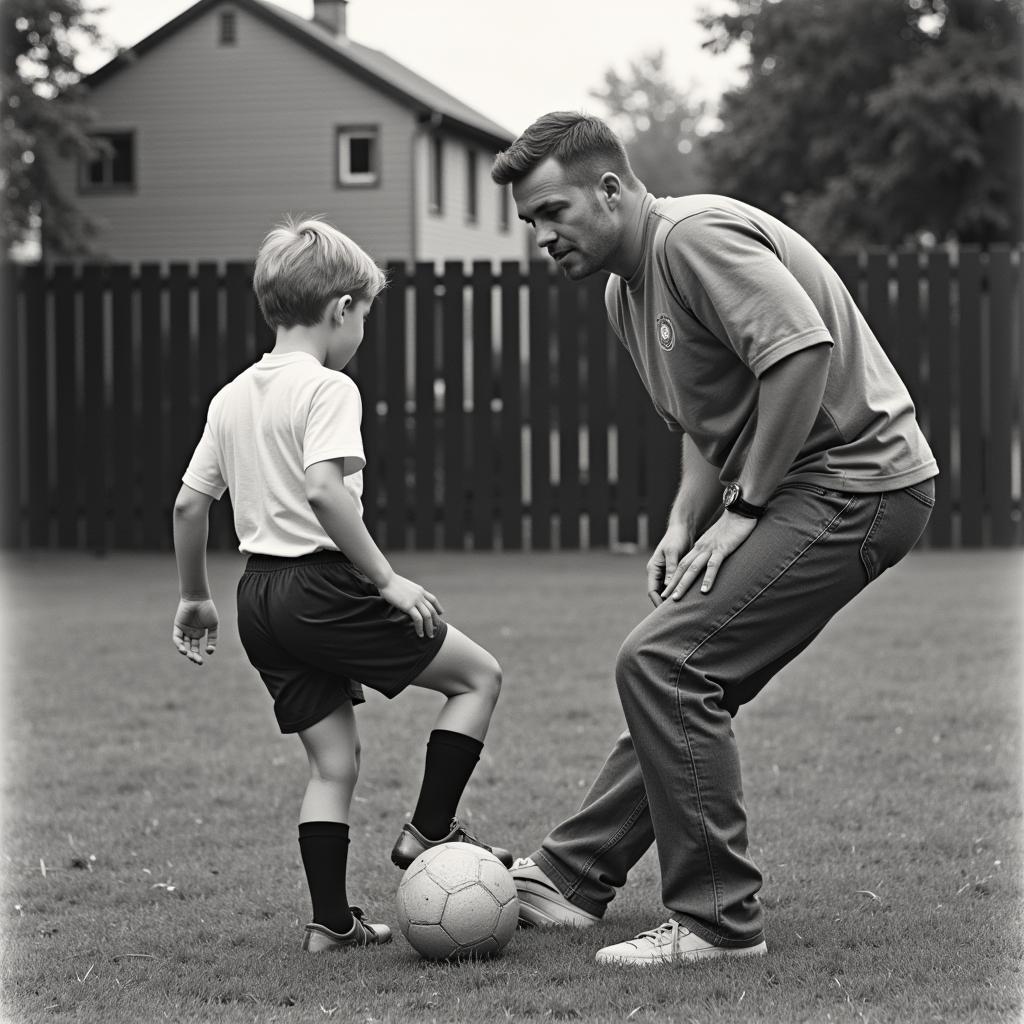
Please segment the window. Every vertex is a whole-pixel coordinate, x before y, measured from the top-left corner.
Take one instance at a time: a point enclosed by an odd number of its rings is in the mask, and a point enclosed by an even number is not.
[[[222,46],[234,46],[237,42],[237,21],[235,12],[231,11],[227,11],[220,14],[219,23],[219,44]]]
[[[372,126],[346,127],[337,129],[337,184],[343,186],[373,186],[379,184],[379,133],[377,128]]]
[[[477,171],[477,154],[475,150],[469,148],[466,152],[466,216],[467,222],[473,224],[477,222],[478,210]]]
[[[80,166],[79,184],[82,191],[115,191],[132,189],[135,185],[135,141],[133,132],[119,132],[115,133],[97,133],[91,136],[96,141],[102,144],[102,151],[94,159],[83,162]]]
[[[511,226],[510,207],[510,190],[508,186],[498,186],[498,193],[499,229],[505,233],[509,232]]]
[[[443,213],[444,184],[443,180],[444,160],[443,139],[439,136],[435,135],[431,137],[431,158],[429,192],[429,211],[437,215]]]

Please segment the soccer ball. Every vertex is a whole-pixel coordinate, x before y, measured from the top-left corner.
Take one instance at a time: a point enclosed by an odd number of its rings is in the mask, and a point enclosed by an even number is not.
[[[425,959],[436,960],[491,956],[502,950],[511,939],[518,922],[519,904],[514,881],[506,868],[491,852],[471,844],[452,842],[427,849],[412,862],[402,879],[397,894],[397,912],[400,929],[412,947]]]

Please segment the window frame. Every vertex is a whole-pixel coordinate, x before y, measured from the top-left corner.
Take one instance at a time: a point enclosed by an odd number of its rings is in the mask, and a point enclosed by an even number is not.
[[[138,186],[137,155],[137,132],[133,129],[129,130],[113,130],[93,131],[88,134],[91,139],[101,139],[113,145],[115,139],[127,139],[131,145],[128,155],[130,170],[130,179],[126,181],[113,181],[113,168],[117,154],[103,155],[94,160],[79,159],[78,174],[78,193],[83,194],[120,194],[136,192]],[[105,170],[109,171],[109,179],[98,182],[91,180],[90,169],[94,164],[102,161]]]
[[[466,176],[466,224],[475,225],[479,222],[479,196],[478,173],[479,164],[478,153],[472,146],[468,146],[466,150],[465,172]]]
[[[238,46],[238,23],[237,12],[232,9],[219,11],[218,24],[218,46],[226,48]],[[230,26],[230,32],[224,31]]]
[[[511,214],[511,188],[507,185],[497,186],[498,193],[497,197],[498,213],[498,230],[503,234],[509,234],[511,230],[512,219]]]
[[[335,130],[335,187],[340,189],[359,188],[379,188],[382,180],[382,163],[380,155],[381,134],[379,125],[358,124],[356,125],[336,125]],[[370,162],[371,170],[367,172],[352,172],[351,167],[351,141],[361,138],[371,139]],[[345,152],[343,159],[343,145]]]
[[[428,179],[428,209],[431,215],[440,217],[444,215],[444,137],[438,133],[430,135],[430,143]]]

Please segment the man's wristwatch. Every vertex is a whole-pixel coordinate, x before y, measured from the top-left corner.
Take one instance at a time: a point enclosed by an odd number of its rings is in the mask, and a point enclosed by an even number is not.
[[[739,483],[734,482],[727,485],[723,494],[723,506],[726,510],[747,518],[760,519],[766,512],[768,507],[754,505],[745,501],[742,496],[742,490]]]

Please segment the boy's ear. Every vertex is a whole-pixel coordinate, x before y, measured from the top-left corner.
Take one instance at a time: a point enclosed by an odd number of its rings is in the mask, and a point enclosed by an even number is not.
[[[336,301],[333,313],[333,318],[338,325],[343,322],[345,311],[352,305],[353,301],[351,294],[345,294]]]

